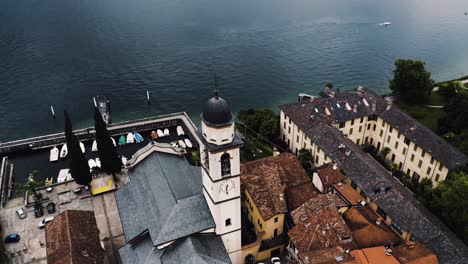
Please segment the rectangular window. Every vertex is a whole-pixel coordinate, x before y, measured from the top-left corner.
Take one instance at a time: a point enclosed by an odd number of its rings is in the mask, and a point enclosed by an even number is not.
[[[414,151],[417,151],[417,147],[418,148],[416,144],[414,144],[414,149],[413,147]]]
[[[402,154],[405,155],[406,153],[406,148],[403,148]]]
[[[426,153],[423,149],[422,153],[422,157],[424,157]]]
[[[391,134],[393,130],[393,127],[390,126],[389,131]]]
[[[431,157],[430,163],[433,164],[434,160],[434,157]]]
[[[318,164],[319,156],[316,156],[315,163]]]
[[[299,142],[299,135],[297,135],[297,140],[296,140],[298,144]]]
[[[382,118],[381,121],[382,126],[384,126],[384,120]]]
[[[400,131],[399,133],[398,131],[398,137],[397,135],[398,139],[399,139],[401,135]]]
[[[395,149],[397,149],[399,144],[399,142],[395,142],[395,143],[394,147],[395,145]]]
[[[411,170],[409,169],[407,169],[407,175],[410,175],[411,174]]]
[[[225,220],[225,226],[230,226],[231,224],[231,219],[229,218]]]
[[[409,139],[405,139],[404,142],[406,145],[409,145],[411,141]]]
[[[275,217],[274,220],[275,223],[279,222],[278,221],[278,217]]]
[[[360,143],[360,139],[357,139],[357,140],[356,144],[359,145]]]
[[[317,154],[320,154],[321,151],[318,147],[317,152]]]
[[[285,130],[286,126],[286,122],[284,122],[283,127]]]
[[[380,134],[379,134],[381,138],[383,135],[383,130],[380,130]]]
[[[422,164],[422,160],[419,160],[418,167],[421,168]]]
[[[387,143],[391,142],[390,141],[390,137],[391,139],[390,134],[387,138]]]
[[[288,130],[288,134],[292,133],[291,132],[291,127],[289,127]]]
[[[353,132],[353,128],[351,128],[349,134],[352,134]]]
[[[410,160],[412,163],[414,160],[415,155],[413,154],[412,153]]]
[[[365,139],[365,143],[368,143],[368,139],[370,138],[366,137]]]
[[[376,124],[374,124],[373,129],[374,132],[376,129]]]
[[[291,119],[289,119],[289,124],[291,124]]]
[[[359,126],[359,132],[362,132],[362,126]]]
[[[429,167],[428,166],[427,173],[425,174],[429,175],[431,171],[431,168]]]
[[[339,124],[339,128],[343,128],[344,126],[344,122],[340,123]]]
[[[370,130],[371,124],[368,124],[367,126],[367,130]]]
[[[435,181],[438,182],[440,177],[440,176],[438,173],[435,178]]]
[[[354,120],[355,119],[351,120],[351,126],[355,125],[354,124]]]
[[[360,122],[361,123],[365,122],[364,121],[364,117],[361,117]]]
[[[439,164],[439,171],[441,171],[443,166],[442,164]]]

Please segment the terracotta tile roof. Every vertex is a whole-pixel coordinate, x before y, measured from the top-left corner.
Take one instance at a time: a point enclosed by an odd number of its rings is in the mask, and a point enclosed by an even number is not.
[[[339,247],[333,247],[329,248],[309,251],[304,253],[299,252],[298,256],[304,264],[356,264],[354,258],[349,254],[343,253],[343,249]]]
[[[381,246],[381,247],[366,248],[364,249],[355,250],[351,251],[351,256],[352,254],[355,258],[357,264],[375,264],[400,264],[397,259],[393,256],[391,255],[387,255],[385,251],[385,247]]]
[[[295,156],[289,153],[283,153],[277,156],[265,158],[245,163],[241,165],[241,182],[251,196],[263,219],[266,220],[275,215],[287,212],[287,203],[285,193],[286,189],[291,189],[290,194],[292,198],[291,204],[295,204],[297,201],[301,201],[310,194],[300,194],[295,191],[295,186],[304,191],[315,192],[314,188],[298,187],[309,183],[310,179],[298,160]],[[309,196],[312,197],[313,193]]]
[[[309,200],[291,213],[292,218],[295,225],[288,233],[289,236],[299,252],[307,252],[313,250],[322,249],[337,246],[344,246],[349,247],[352,241],[351,232],[340,215],[337,210],[339,206],[340,201],[336,196],[328,194],[323,194]]]
[[[308,182],[301,185],[298,185],[287,189],[286,196],[288,211],[290,212],[296,209],[309,200],[309,199],[317,197],[317,196],[320,192],[313,184],[312,182]]]
[[[97,228],[95,217],[93,211],[89,211],[67,210],[59,215],[52,221],[46,225],[47,263],[52,264],[60,264],[83,263],[98,264],[103,263],[104,254],[100,244],[99,235],[99,231]]]
[[[384,223],[382,218],[377,215],[373,210],[366,206],[367,207],[354,207],[346,211],[342,216],[353,234],[353,239],[358,248],[366,248],[380,246],[390,246],[401,242],[403,240],[398,235],[391,230],[391,228]],[[380,220],[380,224],[376,223]]]
[[[353,206],[360,205],[361,201],[365,200],[363,196],[356,190],[351,186],[348,184],[334,184],[333,186],[338,193],[351,205]]]
[[[439,263],[436,255],[432,253],[429,249],[418,241],[414,242],[411,241],[405,244],[392,248],[393,254],[402,264],[437,264]]]
[[[341,171],[336,165],[335,167],[332,163],[328,163],[316,168],[317,173],[323,184],[324,188],[324,190],[328,190],[333,184],[336,184],[343,181],[348,178],[341,172]]]

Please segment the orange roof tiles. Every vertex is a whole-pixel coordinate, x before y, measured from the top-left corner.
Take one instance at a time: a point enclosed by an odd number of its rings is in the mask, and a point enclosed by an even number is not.
[[[331,186],[338,183],[343,181],[348,178],[341,172],[341,170],[337,167],[333,167],[335,166],[331,163],[327,163],[317,168],[317,173],[321,180],[324,186],[325,191],[326,190]]]
[[[309,200],[291,213],[294,223],[296,224],[288,233],[295,246],[299,252],[307,252],[313,250],[337,246],[348,246],[352,241],[351,232],[340,215],[337,210],[337,206],[334,201],[339,199],[333,195],[323,194]]]
[[[67,210],[55,217],[55,219],[46,225],[47,263],[56,264],[81,263],[88,263],[99,264],[104,262],[104,253],[101,247],[99,236],[99,232],[93,211],[89,211]]]
[[[344,254],[342,248],[338,247],[333,247],[329,248],[309,251],[304,253],[299,253],[298,255],[300,259],[301,259],[303,263],[318,264],[356,264],[354,258],[349,254]]]
[[[287,189],[286,196],[287,203],[289,212],[290,211],[292,211],[296,209],[304,203],[308,201],[309,199],[317,197],[317,196],[320,192],[320,191],[316,189],[312,182],[308,182],[301,185],[295,186]]]
[[[293,155],[289,153],[283,153],[277,156],[265,158],[245,163],[241,165],[241,182],[252,198],[264,221],[275,215],[287,212],[287,204],[285,194],[286,189],[292,189],[289,193],[292,197],[294,204],[299,201],[312,197],[313,193],[307,192],[314,192],[315,188],[302,187],[298,188],[307,193],[298,193],[294,191],[294,187],[301,186],[310,182],[310,179],[297,158]]]
[[[436,255],[431,252],[426,246],[417,241],[418,242],[409,242],[405,244],[392,248],[393,254],[402,264],[437,264],[439,263]]]
[[[358,191],[357,191],[348,184],[335,184],[333,185],[337,192],[351,205],[360,205],[361,201],[365,200]]]
[[[391,228],[386,225],[381,217],[380,217],[368,207],[353,207],[345,212],[343,215],[345,221],[352,232],[353,236],[354,242],[358,248],[366,248],[380,246],[390,246],[401,242],[403,240],[398,235],[391,230]],[[380,224],[376,224],[377,220],[381,220]]]
[[[396,258],[394,256],[386,254],[385,247],[382,246],[380,247],[367,248],[356,250],[351,251],[351,255],[353,255],[357,264],[400,264]]]

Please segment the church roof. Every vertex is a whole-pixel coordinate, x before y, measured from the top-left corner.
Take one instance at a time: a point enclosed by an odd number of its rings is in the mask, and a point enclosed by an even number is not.
[[[130,182],[116,192],[116,200],[125,235],[127,241],[131,241],[138,237],[145,232],[149,232],[154,246],[160,245],[216,226],[202,192],[201,171],[199,167],[191,166],[183,156],[154,151],[132,168],[129,172]]]

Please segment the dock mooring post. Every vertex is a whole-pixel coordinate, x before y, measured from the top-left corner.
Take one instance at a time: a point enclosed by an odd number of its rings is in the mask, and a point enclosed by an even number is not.
[[[53,118],[55,119],[56,117],[54,109],[55,108],[51,105],[50,107]]]

